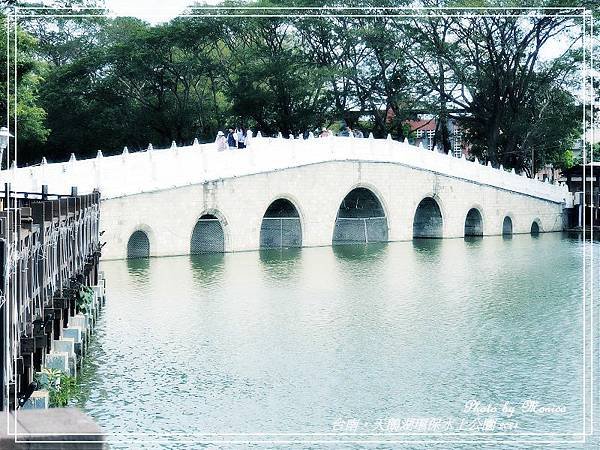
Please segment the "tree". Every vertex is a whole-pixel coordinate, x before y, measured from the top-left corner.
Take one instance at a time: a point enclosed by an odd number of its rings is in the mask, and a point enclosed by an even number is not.
[[[411,48],[407,55],[423,77],[428,87],[424,105],[437,119],[433,145],[435,146],[438,142],[445,153],[450,153],[451,147],[448,123],[450,117],[449,104],[452,105],[454,92],[459,86],[459,82],[452,77],[452,69],[448,63],[452,55],[456,53],[456,42],[452,43],[452,26],[455,20],[451,17],[438,17],[434,16],[419,20],[415,19],[410,22],[406,28],[406,33],[411,44]],[[430,7],[443,6],[447,2],[435,0],[431,1],[425,0],[424,5]]]
[[[531,153],[537,148],[542,157],[533,161],[545,161],[551,153],[550,148],[560,142],[571,140],[576,126],[573,120],[563,121],[558,118],[563,115],[573,116],[574,98],[564,89],[568,76],[574,69],[568,60],[571,56],[570,51],[548,63],[540,62],[540,51],[549,40],[570,30],[574,25],[568,18],[556,17],[492,17],[458,18],[451,27],[458,44],[453,47],[457,54],[444,57],[461,89],[454,95],[447,94],[449,100],[464,110],[456,116],[466,130],[472,153],[495,164],[531,171]],[[564,126],[556,127],[557,122],[562,122]],[[548,126],[553,120],[555,126]]]
[[[289,16],[232,18],[212,17],[181,17],[156,27],[132,18],[89,18],[67,17],[23,20],[25,29],[36,38],[28,44],[26,37],[20,45],[29,46],[31,67],[23,92],[23,105],[29,108],[22,116],[34,125],[25,155],[34,162],[45,152],[55,159],[66,159],[71,152],[92,156],[99,147],[109,153],[125,146],[142,149],[149,142],[159,145],[190,142],[195,137],[211,141],[219,128],[235,124],[255,126],[265,134],[297,132],[342,121],[353,127],[359,124],[379,137],[391,133],[400,138],[408,136],[406,121],[426,113],[438,119],[434,142],[446,151],[450,150],[449,120],[459,121],[474,156],[529,172],[543,164],[560,164],[577,133],[577,100],[570,92],[576,87],[574,73],[582,59],[575,49],[550,59],[539,57],[543,49],[557,37],[571,32],[577,38],[576,22],[565,16],[545,17],[514,12],[514,17],[476,15],[409,18],[383,17],[370,7],[402,6],[410,0],[355,1],[294,0],[294,5],[315,7],[316,14],[302,18]],[[345,16],[320,12],[319,5],[364,7],[361,16]],[[469,6],[467,0],[422,0],[425,6]],[[288,1],[262,0],[240,4],[251,6],[291,5]],[[484,0],[478,6],[514,6],[514,1]],[[530,4],[541,8],[555,4],[554,0],[535,0]],[[83,7],[93,6],[96,0],[75,0]]]
[[[220,58],[219,72],[223,75],[224,85],[224,92],[231,105],[231,120],[257,126],[264,132],[271,134],[279,131],[287,135],[290,131],[295,133],[302,132],[320,123],[327,114],[329,101],[326,101],[325,83],[327,75],[323,69],[306,57],[301,48],[301,42],[292,23],[287,18],[252,18],[242,22],[228,21],[224,24],[223,45],[219,50]]]
[[[211,117],[219,100],[214,95],[216,56],[214,52],[214,28],[209,21],[197,21],[191,22],[187,19],[176,19],[170,23],[153,27],[131,19],[116,19],[108,28],[102,53],[103,69],[105,73],[103,84],[123,98],[131,98],[140,120],[145,120],[155,133],[160,143],[173,141],[190,142],[197,135],[215,134],[218,117]]]
[[[12,125],[16,119],[18,133],[16,133],[19,151],[19,160],[27,161],[31,159],[31,149],[42,144],[46,141],[49,131],[45,125],[46,111],[39,105],[39,91],[44,71],[44,66],[35,60],[34,53],[37,41],[18,25],[16,31],[17,46],[16,54],[14,50],[14,41],[7,42],[7,33],[0,33],[0,102],[4,107],[0,111],[0,123],[4,124],[8,122]],[[0,27],[5,31],[7,17],[0,14]],[[7,50],[9,51],[10,63],[9,71],[7,74]],[[7,98],[7,79],[9,79],[9,94]],[[14,71],[16,64],[16,81]],[[16,93],[14,89],[16,84]]]
[[[65,159],[72,152],[91,157],[99,147],[109,153],[120,150],[124,145],[139,149],[152,142],[156,145],[168,145],[174,140],[180,143],[190,143],[196,137],[212,138],[216,133],[221,116],[218,104],[223,102],[219,89],[215,87],[213,53],[212,26],[208,23],[184,23],[180,19],[154,28],[137,19],[119,18],[105,22],[95,37],[95,43],[62,65],[54,67],[46,79],[43,101],[49,112],[48,121],[53,130],[47,148],[58,159]]]

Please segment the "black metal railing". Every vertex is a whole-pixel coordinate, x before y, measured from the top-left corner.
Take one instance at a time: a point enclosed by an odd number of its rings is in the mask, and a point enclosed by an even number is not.
[[[74,187],[70,195],[48,194],[46,187],[40,192],[18,192],[10,190],[10,185],[6,183],[3,197],[0,202],[0,336],[2,347],[0,384],[2,388],[0,407],[14,409],[18,392],[26,388],[43,365],[45,356],[56,333],[66,326],[67,310],[74,307],[65,294],[77,283],[97,284],[99,259],[101,250],[99,226],[100,210],[100,195],[98,191],[85,195],[79,195]]]

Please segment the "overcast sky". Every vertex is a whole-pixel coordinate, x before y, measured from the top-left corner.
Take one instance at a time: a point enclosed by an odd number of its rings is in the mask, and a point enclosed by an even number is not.
[[[189,5],[195,3],[194,0],[105,0],[106,7],[118,15],[129,16],[134,16],[152,23],[158,23],[167,21],[178,15]],[[205,0],[204,3],[209,4],[216,4],[220,0]]]
[[[189,5],[202,1],[203,0],[161,0],[104,0],[107,8],[111,10],[118,15],[125,16],[134,16],[152,23],[159,23],[168,21],[182,12]],[[568,46],[569,40],[564,38],[556,37],[542,49],[541,55],[542,59],[546,59],[555,57],[562,53]],[[204,0],[203,3],[210,5],[218,4],[221,0]]]

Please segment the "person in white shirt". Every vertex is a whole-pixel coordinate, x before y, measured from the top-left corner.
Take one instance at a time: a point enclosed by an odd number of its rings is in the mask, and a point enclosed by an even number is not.
[[[238,149],[242,149],[246,147],[246,130],[242,127],[238,127],[237,130],[237,145]]]
[[[227,139],[222,131],[218,131],[218,133],[215,142],[217,149],[217,151],[222,151],[227,150],[228,146]]]
[[[246,129],[245,142],[245,147],[248,148],[253,137],[251,129]]]

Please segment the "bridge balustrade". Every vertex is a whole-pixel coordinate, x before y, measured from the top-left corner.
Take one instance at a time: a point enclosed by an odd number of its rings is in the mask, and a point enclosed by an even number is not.
[[[48,185],[56,192],[64,191],[72,185],[77,185],[81,191],[90,192],[94,189],[102,190],[104,198],[111,198],[138,193],[202,183],[221,179],[327,162],[354,160],[398,164],[513,191],[557,202],[563,202],[568,194],[566,186],[555,185],[498,168],[435,151],[388,139],[361,139],[349,137],[338,137],[302,139],[265,138],[253,137],[248,148],[220,151],[212,143],[170,148],[162,150],[152,149],[107,157],[99,153],[96,158],[81,160],[72,159],[67,162],[50,164],[44,163],[35,167],[12,168],[0,172],[0,181],[11,182],[25,190],[36,191],[43,185]]]

